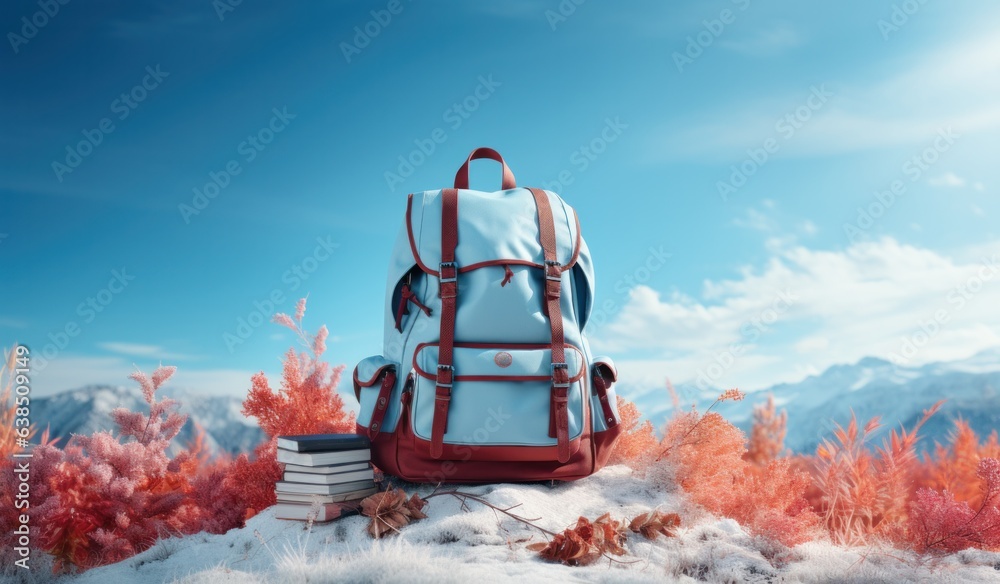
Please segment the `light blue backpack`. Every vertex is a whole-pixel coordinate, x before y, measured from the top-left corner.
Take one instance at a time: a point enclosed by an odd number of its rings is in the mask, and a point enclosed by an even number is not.
[[[386,473],[416,482],[469,482],[570,480],[588,476],[605,464],[620,430],[613,385],[617,374],[610,358],[592,358],[584,330],[594,302],[594,268],[575,211],[553,192],[516,186],[514,176],[498,152],[483,147],[473,151],[457,173],[454,188],[409,194],[405,219],[390,261],[387,287],[383,355],[363,359],[353,371],[354,389],[360,404],[356,431],[371,438],[373,462]],[[487,157],[502,164],[502,190],[494,192],[468,190],[469,162]]]

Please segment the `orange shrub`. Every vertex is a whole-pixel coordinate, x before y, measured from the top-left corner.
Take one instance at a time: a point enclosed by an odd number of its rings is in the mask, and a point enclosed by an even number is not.
[[[759,467],[746,460],[746,436],[716,412],[707,411],[703,416],[692,410],[677,413],[667,425],[661,457],[673,466],[677,483],[695,502],[716,514],[732,518],[748,529],[751,533],[769,538],[787,545],[794,545],[807,540],[817,525],[817,518],[802,495],[810,482],[807,474],[792,467],[787,459],[772,460]],[[742,399],[742,394],[730,390],[723,394],[710,408],[727,399]]]
[[[618,438],[609,459],[608,464],[626,464],[635,468],[640,468],[648,464],[650,459],[655,453],[659,441],[656,436],[652,423],[648,420],[640,423],[641,415],[634,403],[617,396],[617,405],[620,418],[621,433]]]

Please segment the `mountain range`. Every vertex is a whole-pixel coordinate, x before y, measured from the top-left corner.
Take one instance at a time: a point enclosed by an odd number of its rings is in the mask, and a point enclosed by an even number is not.
[[[773,395],[777,406],[788,413],[786,446],[796,452],[812,453],[823,438],[831,437],[836,424],[847,425],[853,412],[861,423],[880,415],[883,427],[871,436],[879,443],[888,430],[903,425],[909,429],[922,417],[924,411],[940,400],[946,400],[941,409],[922,429],[919,449],[923,450],[947,439],[956,418],[962,417],[983,439],[1000,426],[1000,349],[989,349],[964,360],[931,363],[918,366],[899,365],[879,358],[866,357],[854,364],[834,365],[821,373],[794,383],[784,383],[749,393],[744,401],[719,403],[714,409],[745,431],[751,427],[753,406],[766,401],[768,394]],[[625,384],[618,393],[635,402],[641,412],[660,429],[672,412],[672,401],[666,390],[635,390]],[[682,384],[676,389],[682,398],[682,407],[690,407],[692,400],[700,412],[705,410],[723,390],[702,391],[691,385]]]
[[[921,450],[946,440],[956,418],[964,418],[983,439],[1000,426],[1000,349],[992,349],[963,360],[907,366],[868,356],[854,364],[836,365],[796,383],[784,383],[749,393],[744,401],[719,403],[714,409],[746,432],[752,424],[753,407],[773,395],[777,406],[789,413],[785,445],[796,452],[813,452],[823,438],[831,436],[836,423],[846,425],[853,412],[862,423],[879,415],[884,426],[872,436],[877,440],[892,427],[910,427],[937,401],[946,400],[941,410],[922,428]],[[32,400],[32,417],[41,431],[47,426],[62,446],[72,433],[85,434],[115,428],[109,413],[118,406],[135,411],[149,411],[138,389],[115,386],[88,386]],[[233,454],[251,451],[265,436],[255,422],[241,415],[241,398],[233,396],[207,395],[190,390],[167,388],[161,391],[180,402],[180,411],[190,416],[173,445],[174,453],[195,438],[198,426],[205,431],[205,445],[211,452]],[[619,380],[619,394],[635,402],[643,416],[660,429],[674,409],[667,390],[630,387],[626,379]],[[701,412],[708,408],[723,389],[704,391],[683,383],[676,388],[684,407],[696,406]]]
[[[117,407],[148,413],[148,408],[139,389],[120,386],[92,385],[32,400],[31,418],[41,433],[47,426],[52,437],[59,438],[57,446],[64,446],[72,434],[87,434],[116,428],[110,414]],[[205,431],[204,444],[212,454],[236,454],[250,451],[263,440],[264,434],[254,420],[245,417],[240,413],[242,400],[234,396],[206,395],[189,390],[173,388],[165,388],[157,392],[158,398],[162,394],[178,401],[180,412],[188,415],[188,419],[172,445],[169,453],[174,454],[195,439],[199,427]]]

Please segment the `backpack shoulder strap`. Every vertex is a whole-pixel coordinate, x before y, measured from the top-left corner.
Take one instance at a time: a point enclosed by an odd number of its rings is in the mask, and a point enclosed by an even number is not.
[[[447,420],[454,377],[453,356],[455,321],[458,287],[457,283],[458,267],[455,262],[455,252],[458,242],[458,189],[442,189],[441,262],[439,268],[439,294],[441,301],[439,355],[438,359],[430,454],[435,460],[441,457],[443,449],[443,437],[447,430]]]
[[[550,404],[550,421],[549,436],[557,438],[557,454],[559,462],[563,463],[569,460],[568,417],[568,395],[569,379],[568,366],[565,361],[565,343],[560,301],[561,291],[562,270],[556,256],[556,241],[554,220],[548,195],[540,189],[530,188],[536,204],[539,224],[539,239],[544,252],[545,266],[545,309],[550,322],[552,343],[551,350],[551,362],[552,386]]]

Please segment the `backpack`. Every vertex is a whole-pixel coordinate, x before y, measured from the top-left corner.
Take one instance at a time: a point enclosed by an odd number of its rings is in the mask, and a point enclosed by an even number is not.
[[[578,479],[594,473],[606,463],[620,431],[615,392],[616,369],[610,358],[592,358],[584,330],[594,302],[594,268],[574,210],[552,191],[516,187],[514,175],[496,150],[478,147],[458,170],[453,188],[409,194],[404,222],[396,241],[388,272],[383,355],[363,359],[353,371],[353,388],[360,405],[355,432],[370,438],[373,463],[384,472],[412,482],[504,482]],[[502,190],[493,193],[467,189],[471,160],[488,158],[502,164]]]

